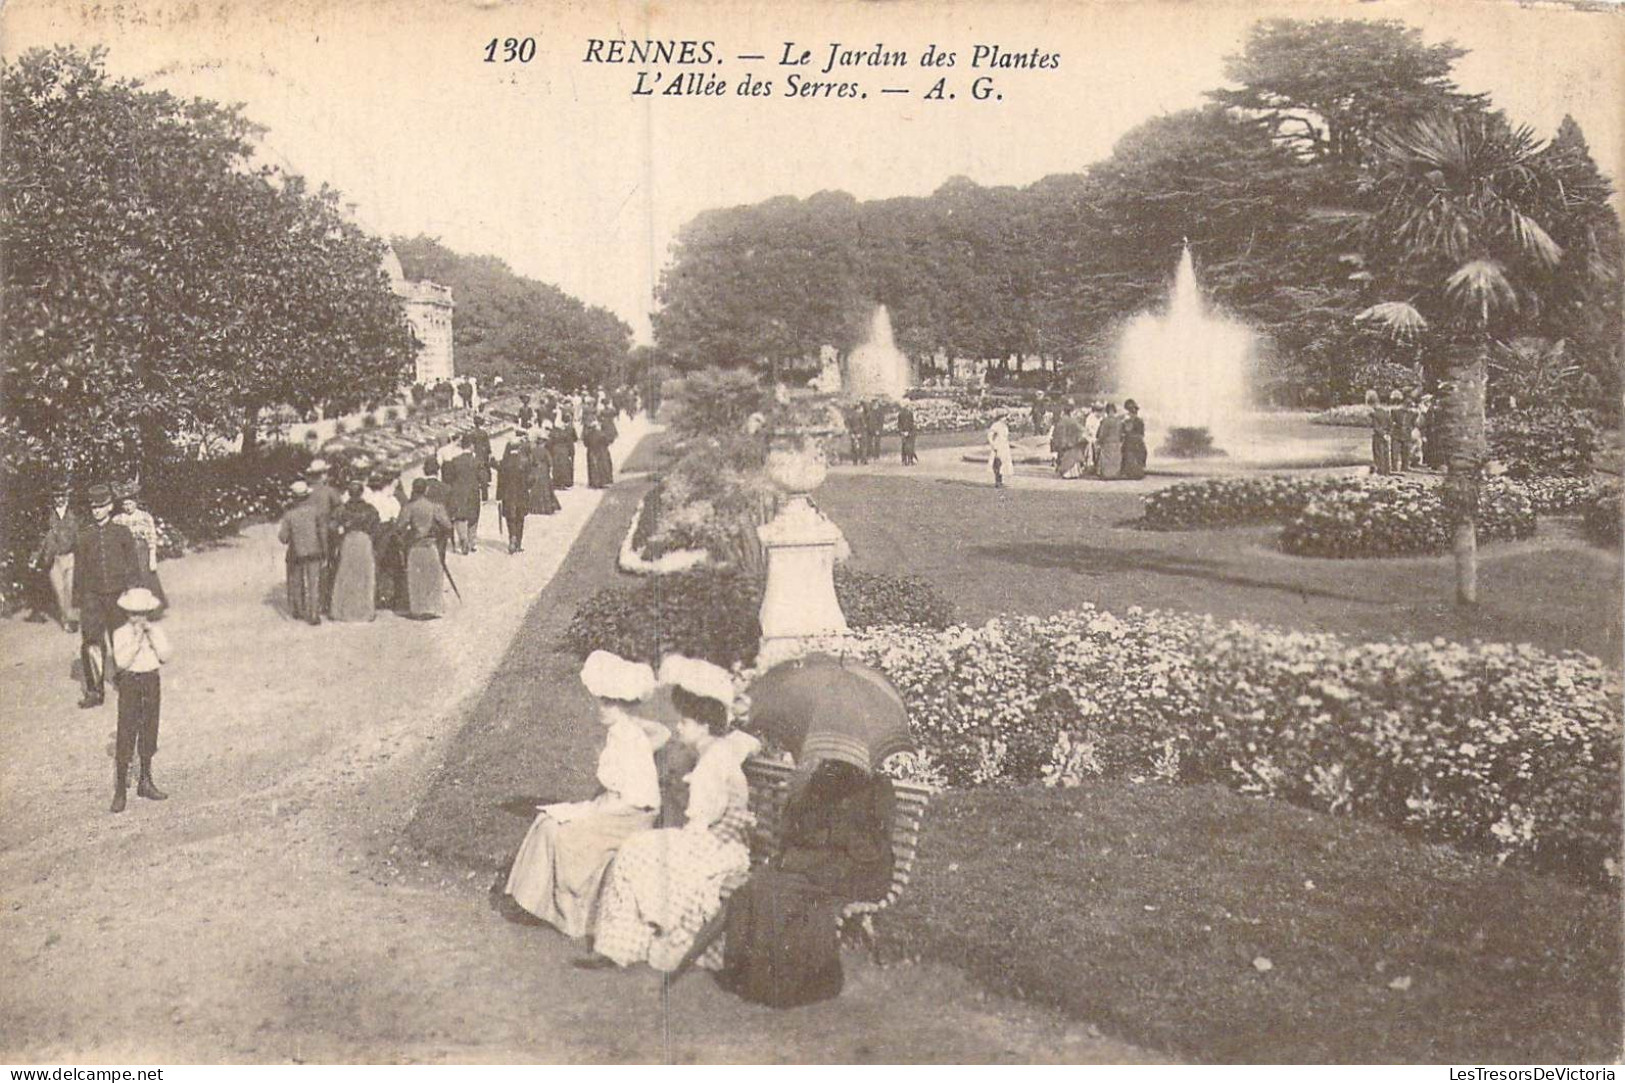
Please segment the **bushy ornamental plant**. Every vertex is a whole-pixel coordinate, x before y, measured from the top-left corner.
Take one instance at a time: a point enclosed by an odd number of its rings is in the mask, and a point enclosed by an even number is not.
[[[1178,483],[1147,494],[1143,500],[1143,525],[1154,530],[1183,530],[1285,522],[1302,511],[1313,497],[1354,490],[1366,483],[1366,479],[1352,476],[1329,477],[1317,476],[1247,475]]]
[[[1587,535],[1595,544],[1620,547],[1622,538],[1622,506],[1621,491],[1618,485],[1597,490],[1584,508],[1584,528]]]
[[[1599,435],[1589,412],[1556,405],[1542,405],[1499,414],[1490,418],[1487,433],[1491,457],[1503,463],[1509,477],[1520,478],[1555,475],[1560,476],[1583,477],[1591,475],[1593,456],[1599,445]]]
[[[648,579],[632,587],[606,587],[580,605],[565,635],[566,648],[584,657],[596,648],[656,664],[665,653],[676,651],[726,666],[749,665],[757,654],[761,633],[758,617],[766,582],[761,574],[740,569],[707,567]],[[859,629],[884,625],[904,625],[936,630],[949,626],[954,618],[951,604],[925,579],[851,571],[841,566],[834,575],[837,598],[851,627]]]
[[[1384,479],[1384,483],[1319,495],[1283,528],[1278,540],[1283,551],[1300,555],[1338,558],[1394,556],[1442,552],[1451,548],[1452,524],[1437,484],[1400,479]],[[1482,486],[1476,530],[1480,540],[1522,538],[1534,534],[1537,520],[1532,502],[1515,486],[1493,481]]]
[[[953,786],[1043,782],[1069,786],[1094,776],[1173,782],[1219,782],[1245,793],[1280,798],[1333,814],[1360,816],[1497,857],[1561,869],[1580,879],[1599,881],[1617,875],[1621,830],[1620,677],[1593,657],[1496,644],[1372,643],[1133,609],[1121,617],[1087,608],[1046,617],[1008,617],[940,632],[884,627],[854,634],[835,648],[879,667],[903,694],[920,751]]]

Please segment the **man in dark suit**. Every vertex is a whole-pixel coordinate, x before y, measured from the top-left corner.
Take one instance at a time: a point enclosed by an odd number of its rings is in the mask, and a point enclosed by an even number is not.
[[[455,544],[459,553],[466,556],[477,549],[477,528],[480,509],[478,467],[472,448],[473,440],[471,434],[464,434],[460,439],[462,451],[443,466],[443,483],[447,491],[448,502],[445,506],[454,528]]]
[[[499,467],[496,493],[500,514],[508,526],[508,550],[510,555],[522,550],[525,520],[529,506],[531,464],[524,431],[520,430],[513,435],[508,442]]]
[[[127,528],[111,521],[113,501],[110,487],[100,484],[92,486],[87,495],[92,521],[81,526],[74,544],[73,596],[80,611],[81,654],[85,693],[79,705],[82,709],[100,706],[105,700],[105,683],[111,631],[124,621],[117,599],[126,590],[139,585],[144,570],[137,541]]]
[[[472,447],[478,469],[479,487],[479,498],[482,503],[491,500],[490,487],[492,468],[492,446],[491,439],[483,414],[478,414],[475,419],[474,426],[469,434],[473,442]]]
[[[905,401],[899,411],[897,426],[901,439],[901,465],[913,465],[917,463],[916,446],[916,422],[910,406]]]

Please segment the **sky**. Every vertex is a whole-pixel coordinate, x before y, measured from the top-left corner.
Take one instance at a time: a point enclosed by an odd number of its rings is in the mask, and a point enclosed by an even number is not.
[[[927,195],[955,175],[986,185],[1027,185],[1049,174],[1079,171],[1108,154],[1118,138],[1146,118],[1200,105],[1255,20],[1270,16],[1396,18],[1472,50],[1455,71],[1462,89],[1487,92],[1515,119],[1550,137],[1565,112],[1579,120],[1602,170],[1618,179],[1625,156],[1625,13],[1486,0],[1260,3],[1129,0],[958,0],[880,3],[717,0],[569,3],[471,0],[12,0],[0,14],[0,53],[10,60],[37,44],[105,45],[110,70],[183,95],[244,103],[248,116],[268,129],[260,152],[272,163],[342,190],[362,225],[382,235],[432,234],[457,251],[498,255],[516,270],[618,313],[647,342],[655,282],[679,228],[700,210],[839,188],[862,199]],[[592,39],[708,40],[717,63],[691,67],[587,62]],[[724,81],[724,97],[634,95],[639,72],[686,72]],[[907,53],[907,66],[852,65],[821,75],[832,46]],[[970,67],[976,45],[1057,58],[1044,69]],[[866,98],[787,97],[788,77],[821,82],[855,82]],[[536,40],[529,61],[501,61],[507,38]],[[928,45],[956,53],[953,68],[927,69],[919,64]],[[774,83],[767,98],[733,93],[747,75]],[[992,76],[990,97],[974,100],[972,79]],[[940,76],[954,101],[925,99]],[[805,50],[813,55],[804,67],[779,63]],[[498,61],[484,59],[495,38]]]

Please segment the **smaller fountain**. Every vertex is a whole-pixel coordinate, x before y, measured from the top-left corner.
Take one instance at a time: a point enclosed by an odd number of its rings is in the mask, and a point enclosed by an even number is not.
[[[848,357],[842,383],[843,392],[856,398],[885,397],[900,401],[911,385],[911,366],[909,360],[895,344],[890,316],[885,305],[877,305],[871,320],[869,338]]]

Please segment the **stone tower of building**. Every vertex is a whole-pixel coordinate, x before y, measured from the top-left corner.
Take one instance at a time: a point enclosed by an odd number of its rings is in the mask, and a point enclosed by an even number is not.
[[[452,333],[454,303],[451,288],[429,281],[410,281],[406,279],[400,262],[392,248],[385,248],[384,265],[395,294],[403,300],[407,317],[420,344],[416,360],[414,381],[428,385],[443,379],[451,379],[455,373]]]

